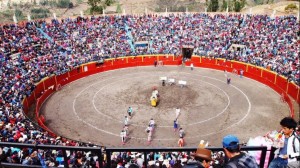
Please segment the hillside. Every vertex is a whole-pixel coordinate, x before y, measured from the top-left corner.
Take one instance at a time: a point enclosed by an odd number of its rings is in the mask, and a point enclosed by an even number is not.
[[[252,6],[247,6],[243,9],[242,9],[241,13],[249,13],[251,7],[252,9],[252,14],[261,14],[272,15],[272,14],[274,10],[276,11],[275,15],[285,15],[290,14],[299,15],[299,11],[295,10],[291,12],[287,12],[285,11],[285,7],[290,4],[295,4],[298,8],[299,10],[299,2],[295,1],[279,1],[277,2],[272,4],[268,4]]]
[[[30,14],[32,19],[36,19],[37,15],[41,18],[53,17],[53,12],[58,17],[70,17],[79,16],[82,11],[85,15],[89,14],[88,10],[90,6],[87,4],[87,0],[58,0],[54,1],[50,0],[0,0],[0,17],[1,23],[11,22],[15,12],[18,20],[27,20],[27,15]],[[184,11],[193,12],[204,12],[206,7],[205,0],[138,0],[137,4],[137,0],[115,0],[115,3],[105,9],[105,13],[109,14],[120,13],[132,14],[136,14],[160,12],[165,12],[167,7],[169,12],[186,12]],[[276,11],[275,15],[283,15],[292,14],[296,15],[297,11],[295,10],[292,12],[287,13],[284,9],[287,5],[292,3],[296,4],[299,10],[299,1],[275,0],[246,0],[247,2],[246,6],[242,9],[241,13],[249,13],[251,8],[253,14],[263,14],[272,15],[274,9]],[[58,3],[60,1],[67,1],[72,3],[72,8],[55,7],[53,3]],[[36,9],[40,13],[36,14],[32,12],[32,9]],[[221,6],[222,0],[220,0],[219,6]],[[218,11],[222,12],[221,8]],[[269,2],[269,5],[265,3]],[[263,5],[257,5],[263,3]],[[275,3],[270,3],[272,1]],[[11,2],[10,4],[7,2]]]

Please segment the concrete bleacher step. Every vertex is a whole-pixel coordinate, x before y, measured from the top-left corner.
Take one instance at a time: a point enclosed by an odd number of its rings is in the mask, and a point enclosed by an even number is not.
[[[126,23],[125,26],[126,35],[129,39],[127,41],[131,48],[131,51],[134,52],[135,52],[135,48],[133,44],[133,38],[130,30],[129,29],[128,25]]]

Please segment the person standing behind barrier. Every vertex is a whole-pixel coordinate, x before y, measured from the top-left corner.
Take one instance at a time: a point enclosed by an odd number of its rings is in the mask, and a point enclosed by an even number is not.
[[[229,162],[223,167],[228,168],[237,168],[241,167],[246,168],[258,168],[258,164],[256,162],[255,158],[245,153],[240,151],[240,147],[239,140],[236,136],[232,135],[228,135],[224,137],[222,142],[224,151],[226,156],[227,158],[228,156]]]
[[[243,77],[244,72],[241,68],[240,73],[240,78],[244,78]]]
[[[275,156],[275,157],[272,161],[269,166],[269,168],[293,167],[295,166],[293,165],[297,165],[296,167],[300,168],[300,162],[296,159],[300,159],[299,157],[300,153],[299,140],[295,132],[295,130],[297,126],[297,122],[291,117],[284,117],[280,122],[280,124],[282,128],[282,132],[284,136],[284,143],[283,147],[279,148],[274,152]]]

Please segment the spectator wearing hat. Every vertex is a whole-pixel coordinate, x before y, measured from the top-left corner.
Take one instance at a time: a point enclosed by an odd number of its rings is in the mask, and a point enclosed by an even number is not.
[[[239,140],[236,136],[232,135],[228,135],[223,138],[223,143],[222,141],[224,151],[229,160],[227,164],[223,167],[228,168],[234,168],[238,167],[251,168],[258,168],[258,164],[256,162],[255,158],[245,153],[240,151],[240,147]]]
[[[184,167],[187,168],[197,167],[198,168],[209,168],[210,166],[211,161],[213,160],[212,158],[212,154],[211,150],[210,150],[203,148],[198,148],[196,152],[197,153],[192,153],[191,156],[193,156],[196,161],[192,161],[187,163]]]

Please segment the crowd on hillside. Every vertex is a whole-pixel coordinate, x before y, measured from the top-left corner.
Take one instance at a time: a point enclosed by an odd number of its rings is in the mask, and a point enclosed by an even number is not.
[[[17,25],[9,24],[0,26],[0,131],[0,141],[39,144],[80,145],[73,141],[66,141],[48,136],[46,132],[36,126],[24,116],[22,108],[22,101],[25,96],[29,96],[35,88],[35,83],[52,74],[62,74],[81,64],[106,58],[132,55],[149,54],[169,54],[180,55],[181,47],[185,45],[190,45],[194,47],[194,54],[236,60],[254,64],[267,68],[287,77],[299,85],[300,80],[299,61],[300,44],[299,35],[299,24],[295,16],[285,16],[273,18],[263,15],[223,15],[219,14],[212,16],[204,14],[186,14],[176,15],[172,14],[168,16],[149,15],[139,16],[111,16],[53,20],[49,23],[45,21],[33,21]],[[20,162],[25,164],[34,163],[34,158],[39,159],[34,151],[22,151],[22,158],[17,154],[21,151],[9,149],[2,149],[1,161],[14,162]],[[57,164],[55,158],[60,152],[54,151],[44,155],[46,164]],[[147,46],[134,48],[137,41],[147,41]],[[245,46],[234,50],[229,49],[232,44],[239,44]],[[81,163],[87,160],[88,155],[81,156]],[[32,161],[25,162],[30,156]],[[76,153],[70,155],[78,158]],[[78,163],[75,158],[72,163]]]

